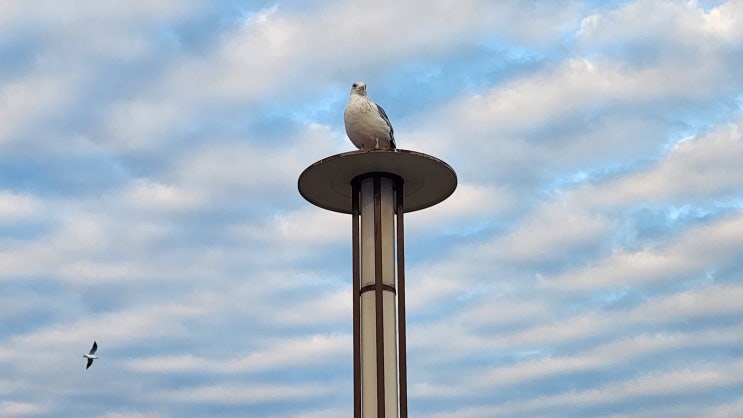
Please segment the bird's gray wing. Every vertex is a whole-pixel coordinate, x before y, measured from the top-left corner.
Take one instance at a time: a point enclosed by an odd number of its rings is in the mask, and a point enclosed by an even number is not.
[[[92,359],[87,359],[87,363],[86,370],[90,367],[91,367],[92,364],[94,360]]]
[[[93,345],[89,353],[89,354],[94,355],[97,350],[98,346],[96,341],[94,341]]]
[[[388,126],[390,130],[390,141],[393,149],[394,147],[395,149],[394,134],[394,130],[385,111],[384,110],[381,106],[375,103],[376,106],[378,111],[379,116],[385,121]]]

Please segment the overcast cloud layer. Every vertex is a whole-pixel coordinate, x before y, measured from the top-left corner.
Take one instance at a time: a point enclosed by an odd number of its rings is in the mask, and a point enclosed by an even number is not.
[[[4,1],[0,5],[0,417],[178,418],[187,416],[345,418],[352,414],[350,217],[315,208],[300,197],[295,184],[302,170],[319,159],[353,149],[343,130],[342,114],[352,82],[362,79],[393,122],[399,147],[440,157],[458,171],[459,188],[444,204],[406,216],[410,417],[743,417],[743,3],[739,1],[521,1],[454,0],[353,2],[349,1]],[[86,372],[81,356],[97,339],[101,358]]]

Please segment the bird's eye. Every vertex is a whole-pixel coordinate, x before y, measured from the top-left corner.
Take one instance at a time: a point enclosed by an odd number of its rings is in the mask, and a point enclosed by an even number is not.
[[[357,83],[353,83],[352,88],[357,88],[358,86],[358,84]]]

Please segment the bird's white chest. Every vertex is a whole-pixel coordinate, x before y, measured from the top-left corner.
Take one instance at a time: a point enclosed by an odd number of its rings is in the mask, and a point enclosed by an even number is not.
[[[388,144],[390,137],[390,130],[385,120],[381,117],[375,104],[368,99],[354,95],[352,95],[344,112],[344,119],[346,131],[350,139],[357,147],[365,149],[373,149],[378,141],[386,141]]]
[[[353,95],[349,100],[348,104],[344,112],[344,118],[347,123],[350,122],[356,124],[369,124],[374,122],[379,117],[375,104],[369,100]]]

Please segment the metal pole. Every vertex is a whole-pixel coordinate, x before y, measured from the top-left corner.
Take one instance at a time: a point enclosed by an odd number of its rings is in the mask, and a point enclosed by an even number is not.
[[[400,270],[395,268],[399,258],[395,256],[395,247],[402,249],[396,239],[395,218],[398,189],[403,183],[397,176],[384,173],[368,173],[353,180],[354,199],[358,196],[358,219],[358,229],[355,222],[353,228],[360,235],[354,239],[354,249],[359,255],[354,254],[354,274],[360,274],[359,286],[354,276],[354,285],[358,290],[359,307],[358,332],[355,328],[354,342],[360,341],[358,352],[354,352],[354,360],[359,359],[360,377],[355,376],[355,384],[360,383],[361,418],[397,418],[399,413],[399,348],[397,331],[398,323],[397,311],[396,274]],[[355,327],[358,319],[354,318]],[[357,267],[357,257],[360,261]]]
[[[353,348],[354,418],[408,418],[405,278],[403,213],[424,209],[440,203],[456,190],[457,178],[453,169],[444,162],[434,157],[414,151],[396,149],[373,151],[353,151],[328,157],[313,164],[303,171],[298,180],[299,193],[308,201],[324,209],[352,215],[353,273]]]
[[[360,183],[357,178],[352,181],[352,222],[353,292],[353,368],[354,390],[354,418],[361,418],[361,345],[360,322],[360,286],[361,288],[360,268],[359,215],[359,205]]]
[[[404,244],[404,229],[403,214],[404,210],[403,199],[403,180],[399,178],[396,182],[396,221],[397,244],[396,248],[397,260],[397,299],[398,303],[399,373],[400,418],[407,418],[408,414],[407,403],[407,368],[406,345],[406,326],[405,281]]]
[[[386,407],[385,398],[385,377],[384,356],[385,352],[384,335],[385,326],[384,321],[383,279],[382,262],[382,246],[381,203],[381,180],[378,175],[372,178],[373,183],[374,209],[374,249],[375,293],[375,314],[376,336],[376,370],[377,414],[378,418],[385,418],[385,411]]]

